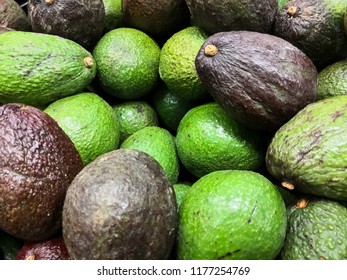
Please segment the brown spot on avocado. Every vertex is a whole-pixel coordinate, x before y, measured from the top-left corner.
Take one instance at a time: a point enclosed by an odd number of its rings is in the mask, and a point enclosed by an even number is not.
[[[334,112],[334,113],[330,115],[334,122],[338,117],[339,117],[343,115],[344,113],[340,111],[338,111]]]

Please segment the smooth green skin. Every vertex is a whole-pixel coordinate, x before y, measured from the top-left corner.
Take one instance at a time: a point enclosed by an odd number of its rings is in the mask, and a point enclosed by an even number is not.
[[[317,89],[317,99],[323,99],[339,95],[347,95],[347,60],[342,60],[324,68],[323,70],[319,72],[318,78]]]
[[[178,259],[242,259],[246,260],[265,259],[274,259],[281,249],[285,236],[287,222],[285,205],[280,194],[273,184],[265,177],[252,171],[238,170],[223,170],[210,173],[200,179],[193,184],[182,202],[179,213],[178,250]]]
[[[159,65],[160,47],[153,39],[143,32],[132,28],[121,27],[110,31],[101,38],[94,49],[93,55],[97,63],[97,78],[101,87],[110,95],[126,100],[136,99],[142,97],[155,88],[159,79],[158,69]]]
[[[265,156],[265,149],[262,145],[263,138],[261,133],[249,129],[231,119],[229,115],[216,103],[212,102],[197,106],[188,111],[181,121],[177,130],[176,139],[176,144],[179,157],[182,163],[189,172],[197,177],[201,177],[213,171],[228,169],[237,169],[256,170],[263,163]]]
[[[74,144],[81,157],[82,161],[86,165],[91,162],[99,156],[103,154],[118,148],[120,141],[120,124],[116,122],[112,108],[106,101],[96,94],[86,92],[63,98],[50,104],[44,111],[46,113],[56,120],[58,124],[68,136]]]
[[[104,31],[107,32],[112,30],[123,26],[123,19],[124,21],[122,10],[122,0],[103,0],[105,11],[105,27]]]
[[[288,208],[288,226],[285,241],[280,254],[280,258],[286,260],[317,260],[321,259],[332,260],[343,260],[347,259],[347,224],[343,221],[347,221],[347,209],[336,201],[320,199],[310,201],[305,208],[296,208],[295,206]]]
[[[339,200],[347,200],[347,174],[346,170],[347,162],[347,95],[342,95],[329,98],[310,104],[303,109],[276,132],[269,145],[266,155],[266,165],[269,173],[281,182],[285,181],[293,184],[295,189],[299,192],[312,194]]]
[[[121,143],[120,148],[134,149],[145,152],[157,160],[164,170],[167,175],[169,180],[171,184],[175,184],[177,182],[179,174],[179,161],[175,144],[175,139],[173,135],[167,130],[163,128],[156,126],[147,126],[134,133]]]
[[[54,101],[66,96],[72,95],[81,91],[94,79],[96,72],[95,60],[90,68],[85,65],[84,59],[89,58],[93,59],[92,55],[85,49],[73,41],[53,35],[20,31],[0,33],[0,103],[11,103],[16,102],[39,107],[45,106]]]
[[[195,66],[195,58],[200,48],[207,38],[207,34],[200,28],[195,26],[190,26],[174,34],[166,41],[161,50],[159,66],[159,75],[169,89],[181,98],[191,101],[198,101],[206,99],[209,96],[198,76]]]
[[[152,95],[152,100],[153,106],[158,115],[159,118],[163,126],[164,126],[174,133],[176,134],[178,126],[181,120],[186,113],[195,106],[194,103],[179,97],[164,85],[155,91]]]
[[[120,124],[120,141],[121,143],[127,138],[135,132],[147,126],[158,126],[158,118],[156,112],[151,105],[144,101],[127,101],[129,102],[124,102],[113,106],[114,113],[118,123]]]
[[[184,183],[175,183],[177,184],[173,184],[173,188],[175,193],[177,205],[177,209],[179,210],[180,205],[181,205],[184,198],[191,186],[191,185]]]

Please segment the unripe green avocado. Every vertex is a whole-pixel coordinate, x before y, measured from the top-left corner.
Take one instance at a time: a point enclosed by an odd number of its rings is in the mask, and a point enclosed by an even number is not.
[[[294,189],[300,192],[341,200],[347,200],[347,125],[347,96],[343,95],[324,99],[308,105],[300,111],[277,131],[269,144],[266,156],[266,165],[269,173],[279,180],[283,186]]]
[[[11,103],[15,102],[42,107],[56,100],[82,91],[93,79],[96,73],[96,66],[93,57],[88,51],[78,44],[70,40],[54,35],[20,31],[13,31],[0,34],[0,103]]]

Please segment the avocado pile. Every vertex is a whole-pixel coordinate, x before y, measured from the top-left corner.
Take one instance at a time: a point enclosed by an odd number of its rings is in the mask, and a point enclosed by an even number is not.
[[[347,260],[347,90],[347,0],[212,0],[162,0],[158,1],[128,0],[16,0],[2,0],[0,7],[0,259],[59,259],[98,260],[231,259],[326,260]],[[148,104],[156,122],[115,140],[120,144],[86,164],[73,141],[58,123],[63,113],[45,110],[50,104],[83,93],[94,93],[112,107],[131,101]],[[191,109],[207,104],[222,109],[224,118],[238,124],[227,127],[241,139],[246,139],[245,135],[258,135],[254,139],[261,147],[259,163],[251,170],[246,158],[232,170],[223,170],[224,158],[213,158],[218,143],[229,144],[219,139],[226,133],[226,122],[211,121],[210,130],[216,131],[208,147],[192,140],[193,132],[184,139],[188,159],[194,152],[205,159],[208,171],[202,170],[199,164],[186,165],[182,155],[182,145],[175,136],[183,130],[183,118]],[[161,49],[172,36],[185,29],[195,27],[207,36],[188,67],[182,67],[181,83],[169,87],[159,70]],[[339,83],[328,82],[332,87],[318,96],[320,73],[332,65],[338,67]],[[195,100],[173,92],[171,88],[189,85],[189,78],[200,85],[204,98]],[[66,115],[64,122],[77,140],[84,127]],[[115,128],[123,127],[116,113],[112,111]],[[189,39],[178,47],[181,53],[189,49]],[[165,62],[172,66],[180,65],[179,57]],[[204,122],[199,137],[210,135]],[[87,116],[89,110],[81,104],[77,111]],[[124,123],[136,122],[123,112]],[[86,126],[93,127],[93,118],[89,118]],[[246,140],[240,140],[240,146],[232,149],[241,149]],[[178,185],[184,185],[185,189],[174,191]],[[137,105],[138,116],[145,113]],[[215,115],[204,115],[209,121]],[[125,131],[116,131],[117,138]],[[84,142],[86,149],[94,149]],[[334,80],[334,75],[323,78]],[[121,81],[117,75],[122,72]]]

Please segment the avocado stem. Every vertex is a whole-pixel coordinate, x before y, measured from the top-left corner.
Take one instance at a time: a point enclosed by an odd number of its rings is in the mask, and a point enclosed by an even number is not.
[[[284,181],[281,183],[282,187],[283,187],[287,189],[292,190],[294,189],[294,185],[291,183]]]
[[[45,0],[45,4],[50,5],[54,3],[56,1],[54,0]]]
[[[27,257],[26,260],[35,260],[35,255],[31,255]]]
[[[205,55],[208,56],[215,56],[218,52],[218,48],[214,45],[206,45],[206,46],[204,50]]]
[[[293,17],[297,14],[298,10],[298,7],[296,6],[289,6],[287,10],[287,14],[291,17]]]
[[[300,209],[306,208],[309,202],[309,200],[305,198],[300,199],[297,203],[296,202],[295,208]]]
[[[85,57],[84,60],[84,64],[88,69],[89,67],[89,69],[93,67],[94,62],[92,58],[90,57]]]

